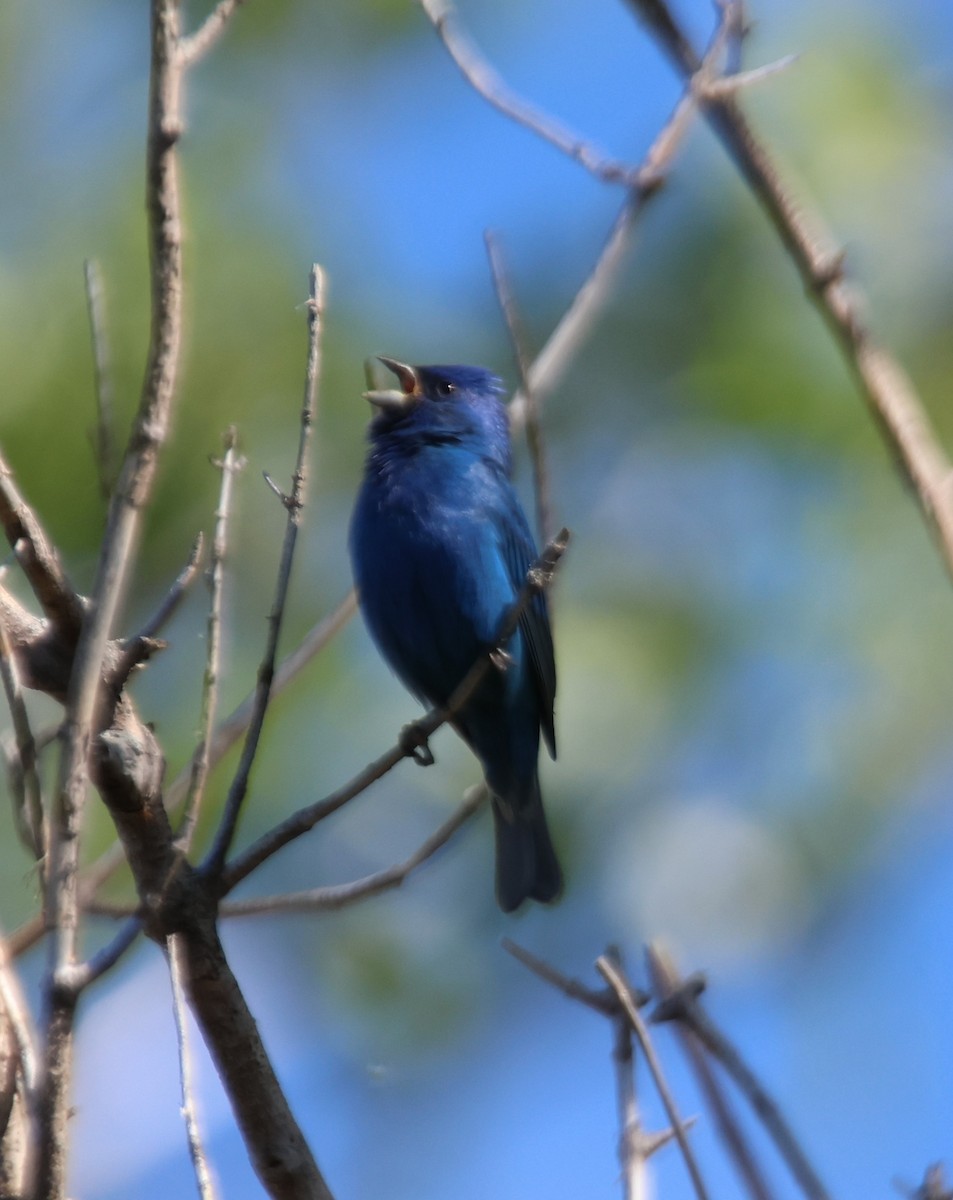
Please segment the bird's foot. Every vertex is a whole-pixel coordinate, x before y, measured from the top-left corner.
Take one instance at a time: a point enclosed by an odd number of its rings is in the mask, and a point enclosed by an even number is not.
[[[501,648],[496,648],[489,653],[490,660],[494,667],[502,674],[513,665],[513,657],[505,650]]]
[[[434,764],[435,760],[429,746],[428,737],[422,728],[419,722],[411,722],[402,728],[399,737],[399,744],[404,753],[415,761],[419,766],[429,766]]]

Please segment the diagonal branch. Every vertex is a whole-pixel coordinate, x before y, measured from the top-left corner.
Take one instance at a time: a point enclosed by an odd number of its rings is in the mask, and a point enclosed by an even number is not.
[[[685,1161],[698,1200],[707,1200],[708,1192],[687,1136],[685,1123],[681,1118],[655,1052],[646,1024],[640,1013],[636,997],[631,986],[616,964],[611,961],[608,956],[600,956],[595,963],[597,969],[615,993],[625,1013],[645,1058]]]
[[[34,512],[16,487],[11,468],[0,455],[0,522],[9,543],[45,615],[67,639],[75,641],[85,612],[84,603],[68,579],[55,549],[47,537]]]
[[[485,785],[474,785],[455,812],[405,860],[390,867],[349,883],[297,892],[224,903],[220,908],[221,915],[230,917],[293,912],[319,912],[336,911],[367,898],[393,890],[401,886],[411,873],[437,853],[466,822],[470,820],[485,802],[487,795]]]
[[[775,1101],[760,1083],[731,1042],[720,1032],[698,999],[704,987],[704,979],[696,975],[680,980],[669,956],[659,946],[650,946],[647,953],[650,970],[659,987],[660,1002],[652,1017],[653,1021],[674,1020],[693,1034],[704,1047],[725,1069],[746,1097],[774,1142],[805,1195],[811,1200],[829,1200],[829,1194],[803,1151]]]
[[[238,8],[245,0],[221,0],[194,33],[181,39],[179,46],[179,58],[182,66],[191,67],[208,53],[224,34],[229,22]]]
[[[469,84],[499,112],[535,133],[577,162],[602,181],[612,183],[627,182],[633,174],[628,167],[607,157],[590,143],[510,90],[467,35],[448,0],[420,0],[421,5],[455,63]]]
[[[716,1127],[753,1200],[772,1200],[772,1193],[752,1147],[748,1143],[719,1078],[713,1069],[698,1038],[694,1035],[687,1023],[679,1021],[676,1026],[679,1038],[714,1117]],[[674,964],[666,952],[656,944],[647,947],[646,958],[653,989],[663,1008],[668,998],[677,995],[680,983]]]
[[[526,371],[528,385],[538,406],[556,385],[609,302],[620,268],[631,243],[635,228],[647,207],[663,186],[696,110],[696,94],[715,79],[715,67],[728,36],[727,23],[725,18],[720,25],[705,56],[688,82],[685,91],[631,178],[627,194],[596,262],[541,350]],[[525,391],[519,389],[512,399],[509,408],[511,427],[517,429],[527,420],[527,400]]]
[[[699,98],[703,113],[768,216],[799,273],[810,298],[820,310],[857,379],[868,408],[916,494],[923,515],[936,537],[948,572],[953,576],[953,507],[950,484],[953,468],[942,448],[914,386],[895,358],[879,343],[865,321],[863,296],[858,288],[847,283],[844,270],[845,256],[817,212],[809,210],[789,192],[769,151],[755,135],[734,94],[722,95],[716,93]],[[688,79],[698,70],[699,58],[664,0],[626,0],[630,7],[647,26],[682,77]],[[724,10],[738,12],[736,0],[726,0]]]

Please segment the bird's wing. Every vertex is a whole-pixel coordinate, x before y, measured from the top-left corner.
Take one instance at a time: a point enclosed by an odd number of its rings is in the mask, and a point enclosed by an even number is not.
[[[527,646],[535,684],[540,704],[540,723],[545,741],[552,757],[556,757],[556,750],[553,712],[556,687],[556,674],[553,645],[545,593],[537,593],[524,609],[519,622],[519,629]],[[512,502],[498,526],[503,556],[510,582],[517,595],[526,581],[527,572],[537,557],[532,538],[522,510],[513,493]]]

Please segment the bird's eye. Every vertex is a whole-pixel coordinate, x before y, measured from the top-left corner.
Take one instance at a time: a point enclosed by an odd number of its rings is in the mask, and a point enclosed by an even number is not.
[[[456,389],[454,384],[446,380],[442,380],[436,383],[436,392],[439,397],[447,397],[454,393]]]

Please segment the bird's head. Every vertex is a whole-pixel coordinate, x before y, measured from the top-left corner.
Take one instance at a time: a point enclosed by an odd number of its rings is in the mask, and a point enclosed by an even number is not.
[[[391,438],[463,444],[469,444],[499,460],[504,467],[509,465],[509,431],[507,414],[501,399],[502,386],[498,378],[483,368],[460,365],[411,366],[382,355],[378,360],[396,376],[398,386],[390,389],[370,389],[363,396],[379,410],[369,429],[372,441]]]

